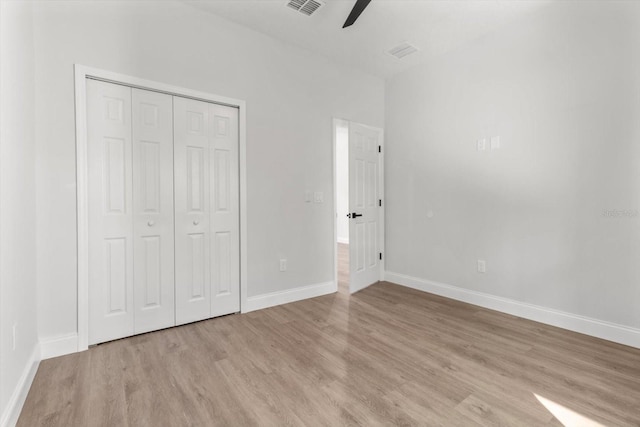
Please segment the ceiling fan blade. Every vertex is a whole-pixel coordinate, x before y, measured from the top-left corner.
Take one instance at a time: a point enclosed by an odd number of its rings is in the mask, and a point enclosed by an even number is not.
[[[372,0],[357,0],[357,1],[350,13],[342,28],[345,28],[353,25],[360,15]]]

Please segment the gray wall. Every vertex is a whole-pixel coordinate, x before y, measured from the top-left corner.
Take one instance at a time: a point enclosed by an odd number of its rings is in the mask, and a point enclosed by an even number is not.
[[[33,24],[31,6],[21,2],[9,2],[1,1],[0,6],[1,27],[0,69],[0,227],[0,418],[7,415],[7,406],[22,374],[29,369],[32,356],[38,359],[37,347],[35,225],[35,139],[34,118],[35,112],[34,89],[34,59]],[[13,328],[15,324],[16,330],[15,351],[13,347]]]
[[[629,326],[640,328],[640,19],[639,2],[580,2],[556,2],[530,17],[503,28],[460,49],[389,79],[386,86],[386,180],[387,208],[386,234],[388,271]],[[477,152],[476,140],[500,135],[501,150]],[[487,274],[477,273],[476,259],[486,259]],[[604,211],[629,211],[608,216]]]

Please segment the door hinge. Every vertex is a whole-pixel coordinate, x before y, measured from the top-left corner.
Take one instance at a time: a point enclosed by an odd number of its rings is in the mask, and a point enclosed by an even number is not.
[[[379,259],[382,260],[382,253],[379,253]]]
[[[382,205],[382,201],[383,200],[379,199],[379,204],[380,208]]]
[[[381,153],[381,145],[379,145],[378,148],[379,149],[378,152]]]

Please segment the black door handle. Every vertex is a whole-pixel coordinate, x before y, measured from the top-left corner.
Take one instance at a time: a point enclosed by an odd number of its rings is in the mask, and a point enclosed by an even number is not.
[[[351,214],[350,218],[353,218],[351,219],[363,216],[363,214],[358,214],[354,212],[354,213]]]

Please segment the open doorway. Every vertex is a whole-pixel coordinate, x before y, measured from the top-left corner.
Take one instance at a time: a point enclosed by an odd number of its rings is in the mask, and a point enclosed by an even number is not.
[[[350,213],[349,208],[349,129],[347,121],[340,120],[336,121],[335,134],[336,172],[335,180],[336,186],[336,211],[337,233],[336,241],[337,247],[337,276],[338,292],[349,294],[349,218],[346,216]]]
[[[383,273],[384,222],[383,183],[383,131],[380,129],[340,119],[334,119],[334,147],[335,241],[335,278],[339,293],[352,294],[380,280]]]

